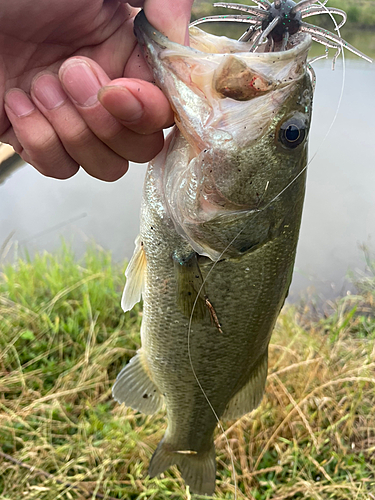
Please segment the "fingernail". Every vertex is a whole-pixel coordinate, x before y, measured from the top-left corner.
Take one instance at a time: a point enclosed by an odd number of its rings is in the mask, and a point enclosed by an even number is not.
[[[110,85],[102,88],[99,94],[100,96],[100,100],[107,110],[123,122],[133,123],[139,120],[142,116],[144,112],[143,106],[138,99],[134,96],[132,92],[125,87],[120,83],[114,82]]]
[[[67,100],[67,95],[64,91],[57,77],[53,75],[48,74],[44,74],[39,77],[34,81],[32,89],[34,95],[41,103],[46,109],[51,110],[55,109]]]
[[[94,105],[97,101],[97,95],[101,86],[96,76],[88,64],[83,61],[75,59],[67,61],[62,68],[61,73],[61,79],[65,89],[71,97],[78,105],[88,107]]]
[[[7,92],[4,99],[6,104],[11,110],[13,113],[19,117],[27,116],[28,115],[35,110],[35,106],[26,94],[22,90],[15,89]]]

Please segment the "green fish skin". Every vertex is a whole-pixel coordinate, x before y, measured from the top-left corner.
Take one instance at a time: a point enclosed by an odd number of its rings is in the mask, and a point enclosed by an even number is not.
[[[311,117],[313,91],[306,65],[306,58],[311,42],[310,35],[298,34],[291,38],[286,52],[248,53],[246,43],[208,35],[196,28],[191,29],[191,47],[184,47],[170,41],[154,29],[141,11],[135,22],[135,32],[158,84],[168,98],[175,113],[176,125],[167,139],[164,149],[150,164],[147,171],[142,204],[141,227],[134,254],[126,272],[127,280],[122,303],[124,310],[129,310],[143,296],[144,305],[141,332],[142,348],[120,373],[113,388],[113,396],[119,402],[147,414],[153,414],[165,404],[169,427],[151,459],[149,473],[152,478],[175,463],[193,494],[213,494],[215,487],[215,452],[213,438],[218,419],[236,419],[257,407],[263,395],[267,373],[267,350],[274,324],[287,295],[292,275],[304,199],[307,158],[307,141]]]

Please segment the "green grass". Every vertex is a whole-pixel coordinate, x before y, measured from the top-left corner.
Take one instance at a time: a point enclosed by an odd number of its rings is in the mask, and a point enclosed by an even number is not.
[[[56,255],[44,254],[3,267],[0,279],[0,454],[0,500],[51,500],[94,499],[96,492],[103,499],[162,500],[191,498],[177,470],[172,469],[156,480],[147,478],[147,466],[152,453],[164,432],[166,424],[163,412],[149,418],[119,406],[111,398],[111,387],[117,373],[140,345],[139,330],[142,314],[140,305],[125,315],[120,308],[120,298],[123,286],[123,270],[113,264],[109,255],[94,249],[88,250],[83,260],[77,264],[69,248],[64,247]],[[308,304],[284,308],[277,324],[270,349],[270,367],[266,393],[261,406],[253,413],[226,425],[226,434],[233,452],[238,484],[238,498],[255,500],[311,499],[364,500],[374,499],[375,485],[375,267],[369,258],[369,274],[362,277],[358,284],[358,296],[346,296],[330,306],[330,313],[318,318]],[[219,499],[234,499],[234,488],[230,457],[223,436],[218,433],[216,439],[218,473],[216,494]]]

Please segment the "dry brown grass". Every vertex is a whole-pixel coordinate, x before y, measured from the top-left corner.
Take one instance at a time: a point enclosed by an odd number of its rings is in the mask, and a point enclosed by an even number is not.
[[[111,385],[120,368],[139,346],[140,308],[124,316],[119,307],[122,278],[120,270],[114,269],[107,255],[91,251],[79,266],[66,249],[60,255],[39,257],[32,263],[24,261],[4,270],[0,285],[0,449],[0,500],[65,500],[89,498],[120,499],[180,499],[191,497],[177,470],[171,470],[155,481],[146,477],[149,458],[166,429],[163,413],[149,418],[118,406],[111,398]],[[303,499],[375,500],[375,357],[374,282],[369,279],[364,287],[365,297],[346,297],[335,305],[329,316],[312,321],[309,308],[286,307],[279,318],[270,349],[270,368],[266,393],[261,405],[255,412],[227,425],[226,432],[234,458],[238,488],[238,499],[264,500]],[[216,442],[218,461],[217,498],[234,499],[233,473],[225,439],[217,433]]]

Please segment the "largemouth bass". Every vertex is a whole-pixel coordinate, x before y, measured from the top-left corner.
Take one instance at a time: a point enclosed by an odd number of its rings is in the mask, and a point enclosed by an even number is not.
[[[309,34],[299,33],[290,37],[285,52],[249,53],[246,43],[209,35],[196,28],[191,29],[190,47],[184,47],[170,41],[151,26],[142,11],[135,20],[135,31],[158,84],[168,98],[175,113],[176,125],[166,142],[164,149],[149,165],[146,175],[142,206],[141,227],[134,254],[126,272],[127,280],[122,303],[124,310],[130,310],[143,294],[144,305],[141,332],[142,348],[121,372],[113,388],[113,396],[119,402],[147,414],[155,413],[165,403],[169,427],[151,459],[149,473],[152,478],[175,463],[193,493],[212,494],[215,487],[215,454],[213,436],[218,419],[236,419],[257,407],[261,400],[266,382],[268,345],[275,322],[287,295],[292,275],[304,198],[307,157],[307,142],[312,110],[312,85],[305,61],[312,40]]]

